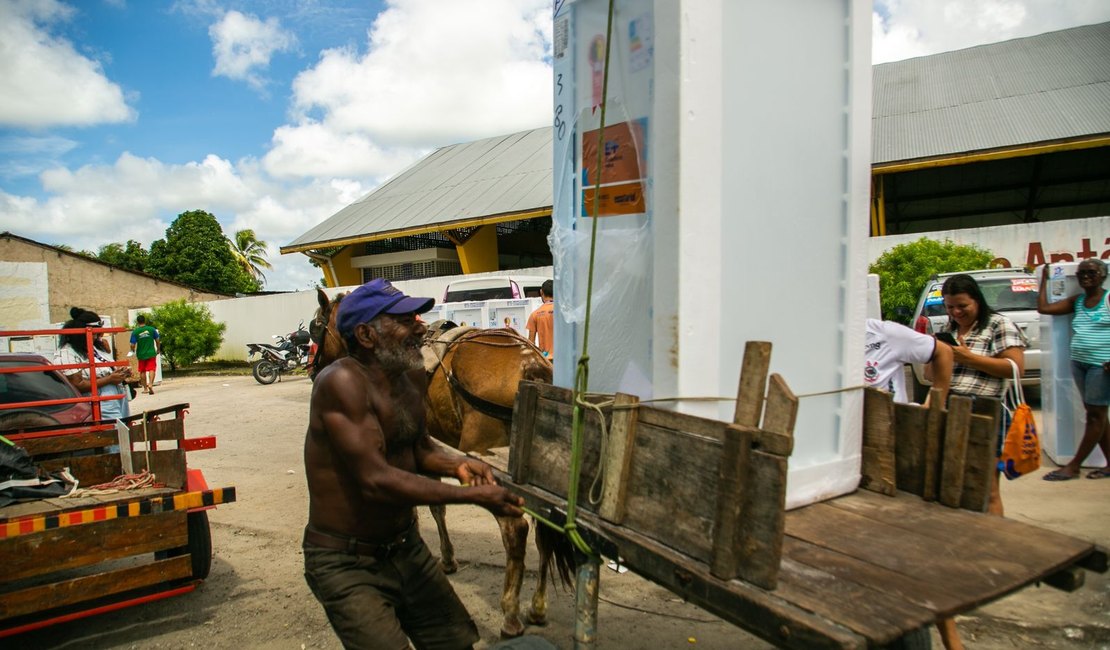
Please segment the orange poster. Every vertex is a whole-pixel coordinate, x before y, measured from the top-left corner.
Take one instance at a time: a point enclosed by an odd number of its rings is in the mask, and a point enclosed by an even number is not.
[[[640,180],[646,177],[646,142],[644,137],[646,129],[646,117],[638,120],[606,126],[604,131],[605,145],[602,167],[601,183],[605,184]],[[599,129],[584,133],[583,137],[581,170],[584,186],[591,186],[597,183],[595,169],[597,165]]]
[[[604,186],[600,187],[600,196],[597,216],[602,217],[642,213],[646,212],[642,182],[635,182]],[[587,187],[582,193],[583,200],[582,211],[582,217],[588,217],[593,216],[595,187]]]

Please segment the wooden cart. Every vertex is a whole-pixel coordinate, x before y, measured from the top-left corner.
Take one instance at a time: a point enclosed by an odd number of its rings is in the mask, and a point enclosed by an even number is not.
[[[234,487],[209,489],[200,470],[186,466],[186,452],[215,448],[215,437],[185,438],[183,424],[189,404],[180,404],[119,420],[8,429],[2,435],[26,452],[38,467],[50,473],[65,469],[78,480],[78,491],[70,496],[17,502],[0,508],[0,638],[50,625],[192,591],[210,572],[212,551],[207,509],[236,500]],[[156,486],[135,489],[95,490],[79,489],[110,482],[118,476],[139,474],[146,470],[155,475]],[[8,404],[21,409],[97,397]],[[5,368],[4,372],[45,372],[42,365],[24,368]]]
[[[953,397],[950,410],[893,404],[885,393],[869,392],[866,402],[862,491],[785,513],[786,461],[790,454],[797,399],[778,375],[767,380],[770,344],[749,344],[741,377],[735,423],[730,424],[636,404],[636,397],[595,398],[608,424],[604,428],[594,411],[588,411],[576,523],[593,549],[713,613],[783,648],[904,647],[928,642],[928,626],[1040,581],[1067,591],[1083,585],[1083,570],[1107,571],[1107,552],[1094,544],[1010,520],[986,516],[998,404],[985,403],[988,413],[973,413],[971,400]],[[570,454],[571,393],[563,388],[524,382],[517,397],[509,457],[493,457],[500,476],[534,510],[555,521],[565,520]],[[575,644],[588,647],[593,641],[596,600],[591,611],[580,604]],[[585,498],[600,471],[604,492],[595,507]]]

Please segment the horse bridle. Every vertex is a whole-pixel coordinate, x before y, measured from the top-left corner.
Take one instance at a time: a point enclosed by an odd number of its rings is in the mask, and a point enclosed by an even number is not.
[[[310,378],[319,372],[319,360],[328,337],[334,338],[341,347],[345,349],[345,344],[337,332],[330,326],[331,310],[337,308],[342,295],[333,302],[329,302],[326,312],[323,307],[318,308],[316,316],[309,325],[309,336],[313,343],[317,345],[317,351],[308,369]]]

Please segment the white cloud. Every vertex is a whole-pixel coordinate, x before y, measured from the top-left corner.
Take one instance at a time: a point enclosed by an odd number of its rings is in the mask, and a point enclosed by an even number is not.
[[[225,13],[218,22],[210,26],[209,33],[212,40],[215,65],[212,72],[213,76],[224,76],[234,80],[242,80],[255,89],[262,89],[266,82],[260,71],[266,69],[275,53],[289,51],[296,47],[297,40],[293,34],[283,29],[277,19],[272,17],[264,21],[252,15],[247,15],[233,10]]]
[[[52,36],[48,30],[49,26],[69,18],[73,12],[72,8],[54,0],[10,0],[0,3],[0,125],[36,128],[61,125],[78,126],[131,121],[137,114],[127,103],[120,87],[106,78],[99,63],[79,54],[68,40]]]
[[[874,4],[872,43],[872,59],[875,64],[1013,39],[1086,24],[1110,21],[1110,2],[1102,0],[984,0],[877,0]]]
[[[278,178],[317,177],[379,178],[397,172],[424,155],[427,151],[410,148],[383,149],[375,144],[369,137],[360,133],[338,132],[316,122],[309,121],[298,126],[284,125],[275,131],[273,138],[274,147],[264,157],[265,169]]]
[[[78,250],[97,251],[103,244],[134,239],[149,248],[150,243],[165,236],[165,230],[179,213],[200,208],[215,214],[227,236],[240,229],[254,228],[258,237],[270,243],[269,261],[276,267],[267,273],[267,289],[306,288],[321,277],[303,255],[280,256],[277,249],[365,193],[369,189],[353,181],[316,180],[293,185],[276,183],[265,174],[256,160],[246,159],[234,164],[211,154],[200,162],[175,166],[125,153],[110,165],[87,165],[74,170],[55,168],[41,174],[44,190],[51,195],[44,201],[0,192],[0,229],[50,244],[67,244]]]
[[[320,125],[339,134],[361,134],[381,147],[431,147],[530,128],[548,123],[552,99],[550,55],[550,0],[463,0],[440,2],[433,0],[392,0],[371,26],[367,53],[359,53],[346,48],[323,51],[317,66],[298,75],[293,85],[293,107],[301,124],[311,116],[317,116]]]

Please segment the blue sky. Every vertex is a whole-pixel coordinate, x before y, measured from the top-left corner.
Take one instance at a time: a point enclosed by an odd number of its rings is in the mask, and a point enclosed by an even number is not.
[[[180,212],[199,208],[216,214],[227,234],[249,227],[268,243],[273,270],[267,273],[267,290],[301,289],[313,286],[321,275],[300,254],[280,256],[276,250],[436,147],[545,125],[550,120],[550,0],[81,0],[0,0],[0,228],[39,241],[95,251],[104,244],[135,239],[149,248]],[[873,6],[873,61],[883,62],[1110,20],[1110,2],[1097,0],[879,0]]]

